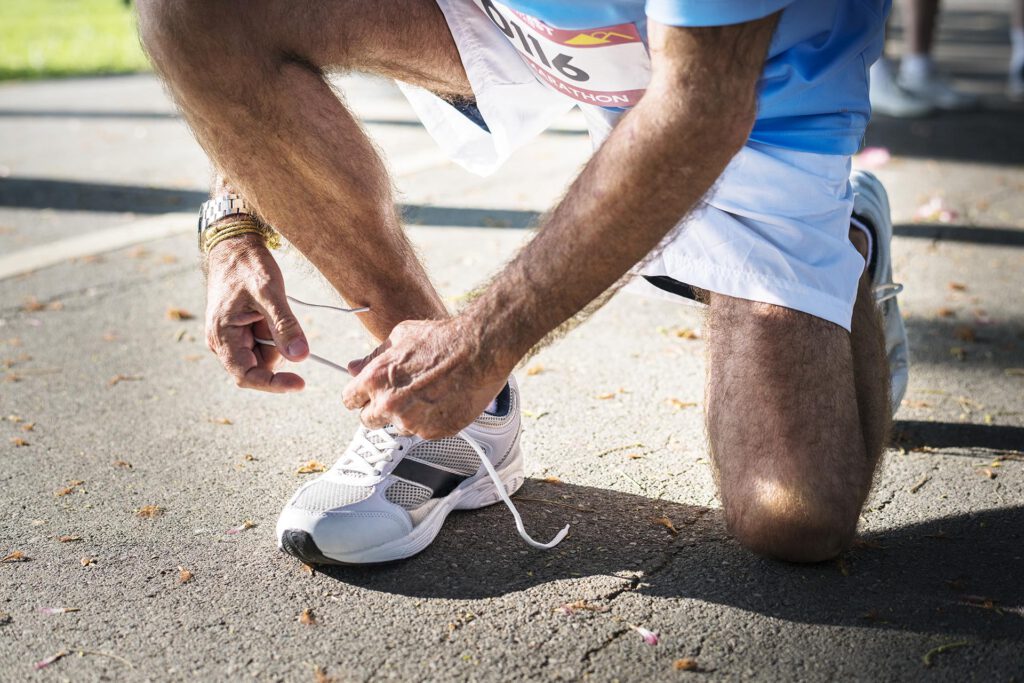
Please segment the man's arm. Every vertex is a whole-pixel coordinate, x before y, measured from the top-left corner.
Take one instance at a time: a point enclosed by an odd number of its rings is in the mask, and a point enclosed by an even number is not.
[[[413,321],[398,325],[384,344],[368,358],[349,364],[357,378],[344,389],[346,407],[360,410],[365,425],[378,428],[391,421],[427,439],[448,435],[470,423],[496,394],[519,359],[550,332],[591,302],[654,249],[703,197],[747,139],[756,117],[757,85],[777,19],[773,16],[727,27],[681,28],[648,22],[653,77],[643,98],[619,123],[553,211],[547,215],[536,236],[463,313],[447,321]]]
[[[756,116],[756,87],[776,21],[774,17],[728,27],[678,28],[650,22],[649,37],[653,71],[649,88],[637,106],[626,115],[573,184],[562,202],[548,216],[538,234],[467,311],[468,318],[479,322],[483,348],[501,348],[518,360],[548,333],[592,301],[653,250],[706,193],[746,141]]]

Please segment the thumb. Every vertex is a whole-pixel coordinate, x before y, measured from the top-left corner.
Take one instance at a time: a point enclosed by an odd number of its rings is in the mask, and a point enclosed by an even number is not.
[[[257,296],[257,302],[264,310],[267,323],[279,352],[290,361],[302,361],[309,355],[309,346],[304,333],[286,298],[282,287],[271,285]]]

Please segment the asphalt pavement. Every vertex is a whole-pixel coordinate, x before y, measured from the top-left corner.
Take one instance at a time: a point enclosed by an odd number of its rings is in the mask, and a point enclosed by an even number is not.
[[[896,225],[895,266],[913,354],[910,387],[861,524],[859,542],[838,561],[800,567],[761,559],[743,550],[726,532],[712,481],[702,423],[704,356],[701,309],[624,293],[521,371],[528,481],[517,497],[529,531],[544,539],[569,522],[572,534],[554,550],[540,553],[522,544],[503,506],[453,515],[434,544],[414,559],[384,567],[308,569],[275,549],[273,523],[309,461],[334,462],[358,422],[339,402],[344,377],[304,364],[308,390],[286,398],[237,390],[204,347],[202,325],[204,295],[191,219],[210,178],[205,158],[152,75],[0,85],[0,611],[0,680],[413,680],[1022,680],[1024,674],[1024,110],[1000,97],[1007,31],[1004,11],[958,3],[947,17],[938,54],[961,84],[985,97],[984,109],[909,122],[877,118],[866,143],[889,152],[857,162],[873,166],[891,194]],[[445,161],[390,82],[348,77],[340,85],[389,160],[415,243],[442,293],[453,306],[509,258],[587,158],[590,146],[579,117],[570,115],[489,178],[476,178]],[[372,347],[355,322],[330,313],[301,314],[315,352],[344,362]],[[301,298],[330,301],[330,288],[294,253],[282,254],[288,289]],[[646,644],[638,628],[659,633],[657,645]]]

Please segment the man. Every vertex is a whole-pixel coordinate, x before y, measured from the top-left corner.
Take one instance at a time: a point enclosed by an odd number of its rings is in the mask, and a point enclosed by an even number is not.
[[[529,350],[637,268],[657,287],[708,302],[707,428],[725,517],[733,536],[755,552],[802,563],[832,558],[850,542],[906,378],[906,339],[890,280],[891,223],[885,191],[872,176],[849,173],[869,116],[867,68],[880,54],[887,0],[854,3],[841,0],[647,0],[548,2],[534,0],[399,0],[322,2],[151,0],[139,3],[142,41],[223,179],[213,193],[241,198],[208,205],[200,224],[208,251],[208,342],[240,386],[271,391],[301,390],[300,377],[274,371],[280,354],[294,362],[306,358],[309,347],[286,299],[280,273],[265,245],[271,224],[308,258],[350,303],[370,308],[360,319],[382,343],[374,354],[349,366],[355,378],[345,389],[344,402],[364,424],[336,466],[290,499],[277,526],[280,546],[307,561],[357,563],[405,558],[430,544],[450,510],[482,507],[514,491],[522,482],[517,389],[508,375]],[[463,312],[450,316],[417,261],[399,225],[386,173],[373,146],[323,77],[324,70],[359,70],[398,79],[430,132],[454,158],[473,170],[488,171],[571,106],[581,106],[600,147],[561,200],[544,218],[535,237]],[[254,341],[272,336],[278,351]]]

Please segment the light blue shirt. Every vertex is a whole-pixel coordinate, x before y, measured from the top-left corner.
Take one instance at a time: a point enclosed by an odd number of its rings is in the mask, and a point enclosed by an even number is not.
[[[614,0],[608,3],[597,0],[502,0],[506,5],[558,29],[587,29],[631,23],[646,37],[646,17],[667,25],[695,27],[736,24],[757,19],[782,10],[759,84],[758,116],[749,140],[762,144],[815,153],[850,155],[859,149],[870,115],[868,92],[868,67],[882,54],[884,23],[892,0]]]

